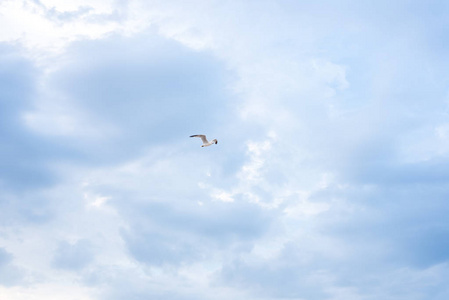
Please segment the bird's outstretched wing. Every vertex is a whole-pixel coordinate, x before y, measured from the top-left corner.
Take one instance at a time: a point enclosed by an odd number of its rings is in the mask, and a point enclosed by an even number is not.
[[[207,140],[205,135],[193,135],[189,137],[197,137],[201,138],[201,139],[204,144],[208,143],[208,140]]]

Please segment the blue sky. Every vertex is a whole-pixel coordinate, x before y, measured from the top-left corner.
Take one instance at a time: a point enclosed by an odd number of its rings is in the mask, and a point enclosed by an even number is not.
[[[445,1],[237,1],[141,1],[99,0],[93,1],[7,0],[0,2],[0,298],[15,300],[67,299],[106,300],[138,299],[209,300],[293,299],[297,300],[448,299],[449,266],[449,65],[448,46],[449,4]],[[199,140],[188,138],[195,133],[218,139],[218,145],[201,149]]]

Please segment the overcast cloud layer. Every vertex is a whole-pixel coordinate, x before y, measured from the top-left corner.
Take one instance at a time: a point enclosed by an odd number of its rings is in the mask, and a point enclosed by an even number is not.
[[[306,300],[449,299],[449,250],[449,4],[445,1],[216,1],[118,1],[4,0],[0,2],[0,298],[11,300],[125,300],[140,299],[189,300],[225,300],[286,299]],[[200,140],[188,138],[195,133],[218,139],[218,145],[201,149]]]

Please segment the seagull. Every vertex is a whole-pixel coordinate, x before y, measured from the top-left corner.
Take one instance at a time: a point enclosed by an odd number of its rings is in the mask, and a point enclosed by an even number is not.
[[[203,143],[204,144],[200,146],[202,147],[206,147],[209,146],[213,144],[217,144],[218,143],[217,139],[214,139],[211,141],[210,142],[207,140],[205,135],[192,135],[189,137],[197,137],[201,138],[201,139]]]

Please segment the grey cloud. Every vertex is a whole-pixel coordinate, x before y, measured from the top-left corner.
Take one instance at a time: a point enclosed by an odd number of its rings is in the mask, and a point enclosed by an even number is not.
[[[37,187],[51,183],[54,179],[49,171],[46,169],[45,162],[49,155],[54,153],[51,143],[40,138],[31,133],[23,124],[20,115],[30,108],[33,95],[35,91],[36,79],[39,73],[30,62],[24,59],[15,53],[16,49],[4,45],[0,45],[0,63],[2,67],[0,69],[0,185],[5,189],[19,190],[26,187],[27,188]]]
[[[54,216],[55,211],[51,200],[46,197],[41,191],[34,191],[30,193],[22,193],[14,194],[6,192],[0,192],[0,226],[9,227],[20,226],[29,223],[38,226],[51,220]]]
[[[136,300],[146,299],[163,300],[197,300],[220,299],[225,299],[221,296],[216,297],[209,295],[205,295],[203,291],[188,287],[188,291],[182,291],[183,287],[178,285],[175,281],[162,284],[158,284],[157,282],[147,282],[143,283],[136,279],[134,274],[128,274],[128,277],[123,276],[122,274],[118,274],[116,281],[111,284],[109,289],[104,291],[100,294],[98,299],[110,300],[125,300],[129,299]]]
[[[352,177],[357,181],[369,184],[378,184],[383,186],[400,185],[411,185],[415,184],[432,185],[449,184],[449,162],[441,159],[428,161],[415,163],[401,164],[391,162],[375,161],[371,162],[361,163],[355,171],[357,172]]]
[[[0,247],[0,285],[7,286],[12,286],[17,285],[22,283],[24,274],[20,269],[13,265],[13,255],[4,249]]]
[[[200,206],[196,204],[190,206],[174,207],[164,204],[149,204],[132,210],[126,209],[126,217],[131,226],[129,230],[124,230],[123,235],[130,253],[138,260],[149,264],[159,265],[188,263],[207,258],[216,252],[220,253],[226,249],[235,252],[247,251],[251,250],[254,241],[268,230],[275,215],[270,215],[257,206],[243,203],[229,203],[213,202]]]
[[[448,229],[446,219],[449,209],[446,199],[449,197],[449,193],[444,185],[437,184],[425,181],[424,183],[400,185],[374,185],[364,188],[349,189],[343,192],[330,190],[325,193],[323,192],[312,197],[313,201],[324,201],[328,198],[335,197],[342,199],[347,199],[350,209],[346,210],[344,205],[339,211],[338,207],[320,215],[319,224],[320,232],[333,236],[345,241],[352,248],[370,252],[372,256],[375,256],[378,263],[394,262],[403,266],[426,268],[449,260],[449,254],[446,250],[444,237]]]
[[[449,207],[446,203],[449,196],[445,185],[431,180],[403,184],[399,179],[399,183],[363,185],[353,185],[343,188],[332,185],[311,194],[308,201],[312,203],[326,203],[330,205],[330,209],[310,218],[297,217],[294,224],[311,235],[292,240],[285,244],[282,252],[276,256],[266,259],[239,259],[237,255],[233,261],[224,265],[217,277],[218,284],[247,290],[256,295],[268,295],[272,298],[295,297],[307,299],[361,299],[426,299],[425,294],[440,299],[449,292],[444,287],[441,280],[448,271],[449,255],[447,244],[447,216]],[[328,242],[321,245],[320,240],[324,240]],[[344,290],[349,294],[341,296]],[[309,233],[308,228],[314,228]]]
[[[68,270],[75,271],[82,269],[92,262],[94,258],[94,250],[92,244],[88,240],[79,240],[74,243],[70,243],[65,241],[60,242],[56,251],[53,258],[52,265],[57,268]]]
[[[12,255],[5,250],[4,248],[0,248],[0,268],[6,265],[12,261]]]
[[[87,153],[84,160],[97,162],[127,158],[138,153],[145,146],[173,141],[191,135],[192,130],[206,128],[211,132],[216,128],[228,108],[226,102],[228,73],[221,62],[210,56],[191,51],[177,43],[159,38],[151,34],[131,38],[115,37],[99,41],[79,42],[73,45],[67,53],[70,63],[62,66],[48,79],[48,85],[60,93],[73,100],[82,108],[89,107],[89,115],[95,120],[109,124],[119,129],[120,135],[105,141],[83,141],[82,137],[76,141],[66,141]]]
[[[143,232],[137,232],[137,228],[133,228],[132,233],[123,233],[123,236],[131,255],[138,261],[146,263],[150,265],[158,266],[171,265],[179,265],[183,263],[190,262],[200,258],[201,254],[198,245],[178,235],[165,232],[155,233],[151,232],[147,233]]]
[[[427,299],[431,294],[437,299],[448,292],[443,283],[443,278],[449,270],[447,263],[428,269],[418,269],[398,264],[396,260],[381,260],[375,252],[389,246],[373,247],[372,241],[369,237],[365,240],[360,239],[360,243],[367,242],[366,248],[358,247],[352,250],[351,257],[323,256],[321,251],[307,249],[310,240],[298,241],[291,241],[277,257],[265,259],[243,260],[239,259],[225,265],[216,277],[216,284],[246,290],[256,296],[277,299],[291,298],[306,299],[411,299]],[[332,253],[332,249],[327,249],[327,253]]]
[[[434,226],[430,225],[419,226],[425,228],[418,228],[415,230],[407,232],[402,239],[405,239],[403,246],[404,246],[401,252],[405,259],[412,262],[416,266],[420,268],[424,268],[443,263],[449,262],[449,228],[446,226]]]
[[[235,287],[241,289],[251,291],[251,293],[259,297],[264,297],[276,299],[322,299],[328,296],[321,281],[315,283],[307,277],[313,274],[314,270],[297,265],[293,259],[290,263],[280,264],[275,261],[268,260],[259,264],[253,265],[237,260],[225,266],[221,271],[217,280],[217,284],[222,284]]]
[[[0,179],[0,205],[1,225],[10,225],[19,223],[23,221],[35,223],[44,222],[51,218],[52,214],[49,202],[41,193],[42,189],[46,188],[58,182],[58,179],[51,169],[49,163],[60,160],[74,154],[58,141],[45,138],[32,131],[24,124],[23,115],[33,108],[35,98],[37,91],[37,83],[41,74],[37,68],[31,62],[20,55],[17,48],[1,43],[0,48]]]

